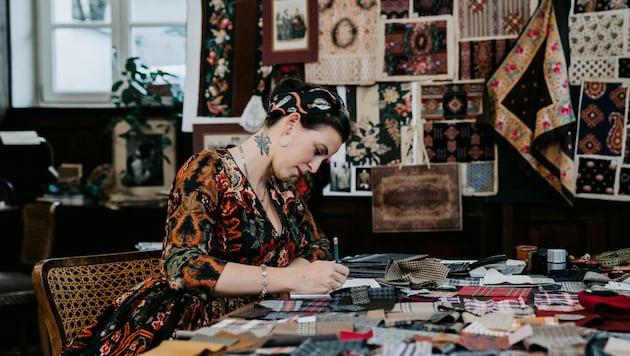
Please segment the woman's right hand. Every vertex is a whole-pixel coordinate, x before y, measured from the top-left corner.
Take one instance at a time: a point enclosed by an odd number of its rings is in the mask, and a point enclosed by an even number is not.
[[[330,261],[316,261],[294,268],[287,268],[288,272],[293,274],[290,279],[293,283],[288,287],[291,292],[303,294],[325,294],[341,288],[347,279],[349,272],[349,268],[341,264]]]

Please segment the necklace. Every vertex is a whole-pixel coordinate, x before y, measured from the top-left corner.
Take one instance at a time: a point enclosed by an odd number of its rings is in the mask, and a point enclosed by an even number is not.
[[[243,150],[242,145],[238,145],[238,147],[241,157],[243,169],[246,177],[249,179],[249,175],[245,157],[245,155]],[[268,193],[267,189],[265,189],[264,194],[261,198],[259,198],[262,203],[264,204]]]

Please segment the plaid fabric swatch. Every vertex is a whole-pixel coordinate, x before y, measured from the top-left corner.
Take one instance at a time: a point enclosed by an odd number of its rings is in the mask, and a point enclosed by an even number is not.
[[[560,292],[544,292],[540,293],[534,293],[534,304],[538,307],[542,305],[575,305],[579,304],[578,298],[577,294],[572,293]]]
[[[538,310],[563,311],[573,311],[584,310],[584,308],[580,305],[577,294],[564,292],[545,292],[534,294],[534,304]]]
[[[364,340],[360,340],[318,341],[307,339],[298,348],[292,355],[299,356],[311,356],[315,355],[322,356],[335,356],[341,354],[360,354],[362,355],[367,354],[368,350],[367,344]]]
[[[419,342],[407,343],[402,343],[394,345],[385,345],[382,349],[380,354],[384,355],[395,356],[402,355],[400,356],[417,355],[431,355],[433,346],[432,346],[431,342],[423,341]]]
[[[472,286],[480,286],[481,284],[482,279],[480,278],[468,277],[464,278],[446,278],[443,283],[444,285],[457,286],[455,287]]]
[[[464,307],[466,311],[476,315],[482,315],[493,312],[512,312],[519,317],[534,315],[533,309],[525,303],[524,299],[516,300],[500,300],[502,301],[488,300],[483,301],[471,298],[466,298],[464,301]]]
[[[561,281],[563,282],[559,282],[561,286],[561,290],[565,292],[577,293],[587,288],[583,281]]]
[[[378,283],[399,286],[407,286],[413,289],[420,289],[429,286],[433,286],[442,284],[448,274],[448,267],[443,264],[438,259],[425,257],[428,255],[416,255],[411,257],[395,260],[390,260],[386,268],[385,274],[384,278],[377,279]]]
[[[255,352],[256,355],[290,355],[294,353],[297,348],[296,346],[277,346],[279,347],[258,348]]]
[[[444,303],[453,304],[457,304],[461,303],[460,297],[456,296],[445,296],[439,298],[438,301],[440,304]]]
[[[533,288],[518,288],[506,287],[484,286],[475,287],[473,286],[467,286],[460,289],[457,293],[457,295],[462,296],[478,296],[499,297],[522,298],[527,299]]]
[[[397,300],[397,291],[395,287],[391,286],[387,286],[380,288],[367,288],[367,300],[365,294],[365,290],[361,290],[358,294],[356,287],[350,288],[346,288],[330,293],[333,298],[332,310],[339,311],[358,311],[380,309],[389,310]],[[356,304],[360,295],[361,304]]]
[[[289,312],[312,313],[323,313],[331,310],[332,301],[329,299],[295,300],[291,299],[287,300],[281,299],[269,299],[260,301],[259,305],[263,306],[275,312]]]

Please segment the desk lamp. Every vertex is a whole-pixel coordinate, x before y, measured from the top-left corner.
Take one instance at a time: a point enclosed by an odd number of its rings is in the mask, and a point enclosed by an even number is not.
[[[3,145],[36,145],[45,144],[49,150],[50,156],[50,164],[48,167],[48,171],[57,179],[59,175],[55,168],[54,161],[54,153],[52,145],[43,137],[39,136],[36,131],[30,130],[26,131],[0,131],[0,140]]]

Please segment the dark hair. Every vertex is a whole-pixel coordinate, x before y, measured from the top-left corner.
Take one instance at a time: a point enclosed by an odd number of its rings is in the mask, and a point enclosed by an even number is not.
[[[313,130],[323,126],[329,126],[337,131],[341,137],[343,143],[349,139],[351,132],[351,126],[349,114],[341,98],[334,92],[322,86],[304,82],[298,78],[292,77],[288,77],[279,81],[272,90],[266,103],[267,116],[265,120],[265,125],[269,127],[273,126],[281,117],[277,115],[269,115],[272,104],[279,94],[294,92],[301,93],[316,89],[323,89],[334,96],[339,105],[335,106],[335,109],[324,113],[315,112],[301,113],[300,120],[302,127]]]

